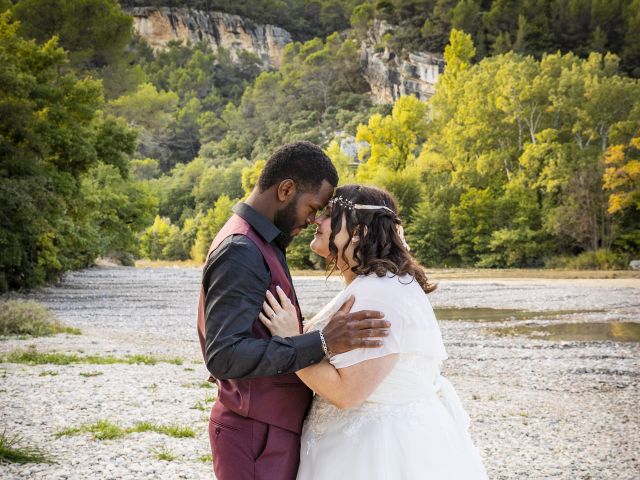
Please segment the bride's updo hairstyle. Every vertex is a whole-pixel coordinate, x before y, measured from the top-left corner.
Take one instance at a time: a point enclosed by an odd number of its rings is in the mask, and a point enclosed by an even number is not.
[[[429,282],[424,271],[410,253],[399,231],[401,221],[397,214],[398,210],[397,203],[390,193],[380,188],[357,185],[345,185],[336,189],[335,195],[331,202],[331,234],[329,240],[329,262],[330,274],[337,268],[338,249],[335,243],[335,237],[342,227],[342,217],[346,217],[346,228],[349,235],[347,245],[352,241],[354,235],[359,237],[359,241],[354,244],[354,259],[356,264],[351,270],[358,275],[368,275],[374,273],[380,278],[390,273],[398,276],[409,274],[415,279],[427,294],[435,290],[436,285]],[[345,264],[349,264],[344,252],[346,245],[341,255]]]

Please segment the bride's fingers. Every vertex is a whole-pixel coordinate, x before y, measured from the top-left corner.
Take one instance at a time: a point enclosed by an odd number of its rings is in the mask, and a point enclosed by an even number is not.
[[[287,297],[285,293],[280,286],[276,286],[276,291],[277,291],[281,306],[286,309],[287,308],[288,308],[291,303],[290,299]]]
[[[282,307],[278,301],[273,295],[270,291],[267,291],[266,296],[266,298],[271,307],[275,312],[279,311],[283,308]]]
[[[297,318],[297,312],[295,307],[291,301],[286,295],[280,286],[277,286],[276,289],[283,307],[288,313]]]
[[[261,311],[259,314],[259,318],[264,325],[270,330],[272,325],[272,323]]]
[[[265,301],[264,303],[263,301],[263,310],[268,318],[271,318],[275,312],[274,311],[269,304]]]

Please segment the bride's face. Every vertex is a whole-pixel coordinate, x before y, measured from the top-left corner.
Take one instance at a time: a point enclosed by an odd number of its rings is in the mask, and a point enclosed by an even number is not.
[[[328,206],[323,213],[317,218],[315,222],[317,226],[315,234],[310,246],[313,251],[324,258],[330,257],[329,245],[329,241],[332,230],[331,227],[331,210]],[[334,242],[338,250],[338,258],[342,258],[342,251],[347,243],[349,238],[346,225],[346,219],[343,215],[341,229],[335,237]],[[349,259],[352,248],[348,248],[346,253]]]

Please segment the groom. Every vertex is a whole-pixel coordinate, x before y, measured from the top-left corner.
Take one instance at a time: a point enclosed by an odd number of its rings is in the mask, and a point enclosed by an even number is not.
[[[211,412],[209,428],[214,470],[218,480],[289,480],[295,478],[298,467],[302,424],[312,398],[312,393],[293,372],[319,362],[330,353],[340,353],[357,348],[379,346],[389,324],[380,312],[365,311],[350,313],[354,298],[347,301],[323,330],[286,338],[273,337],[257,318],[268,289],[277,297],[276,286],[280,286],[296,308],[302,333],[302,318],[286,260],[286,248],[295,236],[315,221],[317,212],[327,204],[338,182],[338,175],[329,158],[314,143],[298,142],[280,147],[268,160],[256,187],[247,199],[233,207],[234,214],[213,240],[204,269],[198,319],[198,334],[207,368],[218,385],[218,398]]]

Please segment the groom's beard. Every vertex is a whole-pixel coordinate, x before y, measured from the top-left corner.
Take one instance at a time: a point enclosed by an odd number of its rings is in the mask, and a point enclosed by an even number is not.
[[[296,223],[296,213],[298,201],[297,196],[283,209],[277,212],[274,219],[274,225],[279,228],[282,233],[280,242],[283,248],[285,248],[290,244],[293,239],[292,231],[299,226]]]

